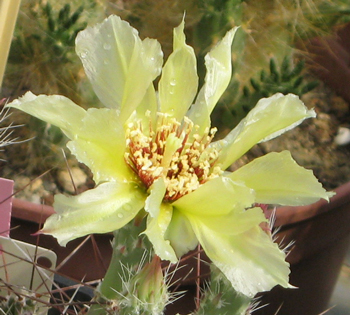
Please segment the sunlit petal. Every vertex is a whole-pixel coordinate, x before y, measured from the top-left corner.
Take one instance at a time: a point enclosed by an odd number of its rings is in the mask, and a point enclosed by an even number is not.
[[[222,215],[204,215],[200,216],[199,220],[205,225],[209,227],[214,231],[220,231],[220,233],[228,235],[237,235],[245,232],[255,226],[259,225],[260,223],[267,222],[267,220],[262,210],[258,207],[246,209],[245,208],[235,207],[230,213]]]
[[[145,205],[145,210],[150,214],[147,218],[147,227],[143,234],[147,235],[154,248],[155,252],[160,258],[164,260],[168,260],[174,263],[177,261],[176,255],[169,241],[165,239],[165,234],[168,227],[172,218],[172,206],[169,204],[162,203],[165,192],[165,187],[164,182],[161,178],[152,185],[151,189],[150,194],[147,198]]]
[[[109,16],[104,22],[93,27],[89,27],[83,31],[79,33],[76,39],[76,52],[80,57],[84,66],[85,71],[91,82],[95,92],[105,106],[116,109],[121,111],[122,120],[126,120],[141,101],[149,86],[156,77],[160,74],[162,62],[162,53],[159,43],[155,40],[149,39],[141,40],[136,29],[132,28],[127,22],[123,21],[117,16]]]
[[[289,287],[288,281],[289,269],[289,265],[285,260],[285,255],[264,231],[258,226],[253,227],[245,232],[237,235],[229,235],[213,229],[200,220],[200,218],[190,220],[198,239],[208,256],[212,261],[225,275],[232,284],[233,288],[237,291],[248,296],[253,297],[256,293],[269,290],[278,285],[285,287]]]
[[[166,239],[169,240],[171,245],[175,252],[178,258],[180,257],[196,247],[198,243],[197,237],[194,233],[191,225],[187,218],[179,211],[174,210],[173,213],[172,218],[165,235]]]
[[[305,118],[315,117],[316,113],[312,110],[308,110],[298,96],[292,94],[284,95],[278,93],[271,97],[262,99],[258,103],[239,124],[236,128],[229,133],[223,140],[218,141],[212,145],[222,150],[218,162],[225,169],[245,153],[253,146],[257,143],[269,140],[293,128],[302,122]]]
[[[145,205],[145,209],[150,215],[150,216],[154,218],[158,216],[160,211],[160,206],[164,197],[166,191],[166,187],[163,179],[161,178],[160,178],[154,182],[150,188],[150,193],[146,200]]]
[[[180,121],[183,117],[192,103],[197,92],[198,82],[196,59],[195,54],[192,47],[185,44],[185,36],[183,32],[184,26],[184,21],[174,30],[174,51],[169,57],[165,65],[164,65],[161,78],[159,82],[159,96],[161,112],[166,113]]]
[[[293,160],[289,151],[284,151],[280,153],[270,153],[262,157],[256,159],[229,175],[230,179],[243,181],[245,185],[253,189],[256,194],[256,202],[267,204],[292,205],[306,205],[318,201],[321,197],[327,200],[334,194],[326,192],[313,174],[311,170],[307,170],[301,167]]]
[[[137,213],[144,205],[145,199],[145,195],[132,184],[126,183],[108,182],[100,185],[77,196],[55,195],[54,208],[56,213],[47,219],[41,233],[50,234],[57,238],[60,244],[64,246],[67,242],[78,237],[93,233],[102,233],[111,232],[122,227],[134,218]]]
[[[120,121],[120,118],[114,110],[105,108],[101,109],[96,109],[92,108],[87,111],[86,117],[79,123],[79,128],[76,132],[75,139],[67,144],[67,146],[79,161],[87,165],[91,170],[94,175],[94,179],[96,183],[103,181],[117,179],[121,181],[127,179],[132,179],[133,175],[124,160],[125,145],[125,139],[123,125]]]
[[[144,97],[134,112],[129,118],[128,123],[133,123],[138,120],[141,124],[141,125],[145,127],[143,130],[145,133],[150,129],[154,130],[156,126],[157,110],[158,110],[156,93],[153,85],[150,85],[145,94]]]
[[[229,213],[233,208],[237,207],[241,209],[251,206],[254,202],[255,198],[253,190],[245,186],[235,182],[226,177],[218,177],[209,181],[191,193],[184,196],[172,203],[175,209],[177,209],[184,213],[194,214],[200,216],[215,215],[223,215]]]
[[[207,71],[205,78],[205,82],[199,93],[195,103],[192,107],[189,113],[190,119],[203,130],[210,125],[210,121],[209,116],[219,99],[226,89],[231,79],[232,69],[231,47],[237,28],[234,28],[227,32],[225,36],[205,57],[205,63]]]
[[[8,104],[7,107],[12,107],[23,111],[33,116],[45,121],[58,127],[71,139],[73,138],[81,122],[84,118],[86,114],[85,110],[66,97],[58,95],[40,95],[36,96],[31,92],[27,92],[25,95]]]

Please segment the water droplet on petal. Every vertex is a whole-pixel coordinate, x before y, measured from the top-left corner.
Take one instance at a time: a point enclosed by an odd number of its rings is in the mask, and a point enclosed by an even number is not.
[[[133,207],[129,204],[127,203],[123,205],[123,209],[127,211],[130,211],[132,208]]]
[[[80,53],[80,57],[81,59],[85,59],[87,57],[88,53],[87,51],[84,51]]]
[[[107,43],[106,42],[103,46],[104,49],[106,50],[110,50],[111,49],[111,45]]]
[[[104,65],[108,65],[109,63],[109,61],[107,60],[105,60],[103,61]]]
[[[175,86],[176,84],[176,80],[174,79],[173,78],[170,82],[171,87],[172,86]]]
[[[117,217],[118,215],[118,218],[122,219],[124,216],[122,213],[118,213]]]

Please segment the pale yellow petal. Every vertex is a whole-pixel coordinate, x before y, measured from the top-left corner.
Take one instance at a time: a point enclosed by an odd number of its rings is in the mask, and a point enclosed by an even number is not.
[[[31,92],[27,92],[25,95],[8,104],[7,107],[15,108],[23,111],[46,122],[54,125],[58,127],[71,139],[73,138],[81,122],[84,118],[86,114],[85,110],[66,97],[58,95],[40,95],[36,96]]]
[[[166,113],[180,121],[181,121],[188,109],[191,105],[197,92],[198,86],[198,80],[195,54],[192,47],[185,44],[185,36],[183,32],[184,26],[184,21],[174,30],[174,51],[169,57],[163,68],[162,75],[160,80],[158,89],[159,93],[159,99],[161,112]]]
[[[56,213],[47,219],[41,233],[53,235],[63,247],[69,241],[79,237],[94,233],[105,233],[114,231],[122,227],[134,218],[144,205],[145,197],[141,190],[137,189],[134,184],[113,182],[108,182],[100,185],[77,196],[55,195],[54,208]]]
[[[194,233],[191,225],[187,218],[178,210],[173,210],[172,218],[165,235],[165,238],[170,241],[170,243],[176,254],[179,258],[183,255],[192,250],[197,246],[198,242],[196,235]]]
[[[250,229],[255,226],[257,226],[261,223],[268,221],[265,216],[261,208],[259,207],[250,208],[248,209],[234,205],[236,206],[228,214],[220,215],[212,216],[214,215],[202,215],[198,216],[199,220],[205,225],[210,227],[212,230],[217,231],[223,234],[230,235],[238,235]],[[191,213],[192,217],[194,217]]]
[[[270,153],[262,157],[256,159],[229,175],[230,178],[235,181],[242,181],[248,187],[254,189],[256,196],[256,202],[268,204],[291,205],[305,205],[313,203],[322,198],[327,200],[334,194],[326,192],[313,174],[311,170],[307,170],[297,164],[293,159],[289,151],[284,151],[280,153]]]
[[[212,144],[215,147],[219,150],[221,150],[219,158],[217,163],[224,169],[225,169],[245,153],[257,143],[271,139],[293,128],[307,118],[315,117],[316,113],[312,110],[308,110],[298,96],[292,94],[284,95],[278,93],[271,97],[261,99],[257,104],[239,124],[236,128],[229,133],[225,138]]]
[[[173,210],[171,205],[167,203],[162,203],[165,192],[165,186],[164,182],[162,178],[161,178],[154,182],[150,189],[150,194],[147,198],[145,205],[145,209],[149,214],[147,218],[147,229],[142,233],[146,235],[152,244],[155,252],[160,258],[164,260],[168,260],[174,263],[177,261],[176,255],[169,241],[165,239],[165,234],[171,221],[172,215]]]
[[[189,113],[189,118],[203,130],[207,127],[210,127],[210,114],[218,101],[228,86],[231,79],[232,71],[231,47],[237,28],[234,28],[227,32],[225,36],[205,57],[205,63],[207,71],[205,78],[205,82],[199,93],[195,103],[192,107]]]
[[[137,108],[130,117],[127,122],[132,124],[137,121],[140,121],[142,126],[142,130],[144,134],[149,135],[151,130],[155,130],[156,126],[157,112],[158,111],[157,104],[157,99],[155,90],[153,85],[150,85],[144,97]]]
[[[145,205],[145,209],[149,214],[152,218],[158,217],[160,209],[160,206],[163,200],[166,190],[165,182],[164,182],[163,178],[156,179],[150,188],[150,193],[146,200]]]
[[[213,215],[211,216],[224,215],[230,213],[235,208],[243,209],[252,205],[255,201],[254,191],[251,189],[239,183],[237,183],[226,177],[217,177],[204,184],[194,191],[180,198],[172,203],[173,207],[186,214],[187,213],[200,216],[206,216]]]
[[[79,33],[76,39],[76,52],[80,57],[84,66],[85,71],[91,82],[95,92],[103,104],[108,107],[118,109],[121,113],[121,118],[125,121],[139,104],[152,81],[160,74],[162,62],[162,53],[159,43],[155,40],[149,39],[141,40],[136,29],[132,28],[127,22],[123,21],[118,17],[112,15],[96,26],[90,27]]]
[[[289,287],[288,281],[289,269],[289,265],[285,260],[285,255],[264,231],[257,225],[242,233],[237,235],[227,234],[210,225],[210,222],[204,222],[199,218],[190,217],[190,221],[197,237],[205,252],[215,265],[221,270],[231,283],[233,287],[236,291],[253,298],[256,293],[263,291],[267,291],[278,285],[285,287]],[[222,225],[227,224],[223,220]]]
[[[126,180],[134,180],[134,175],[131,170],[125,162],[124,157],[126,144],[123,126],[118,115],[114,110],[105,108],[99,109],[92,108],[87,111],[85,118],[80,121],[77,127],[76,134],[73,141],[71,141],[66,145],[77,158],[81,162],[88,166],[92,172],[96,183],[117,179],[121,181]]]

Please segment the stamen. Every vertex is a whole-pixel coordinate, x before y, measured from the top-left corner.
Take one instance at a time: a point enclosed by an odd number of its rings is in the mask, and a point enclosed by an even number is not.
[[[126,132],[126,143],[129,151],[125,154],[125,159],[132,170],[136,173],[147,189],[151,186],[156,179],[162,177],[166,185],[166,193],[164,199],[170,202],[174,201],[187,194],[195,190],[210,179],[219,176],[222,172],[221,168],[215,165],[219,154],[217,149],[208,147],[214,136],[216,129],[207,129],[205,133],[201,135],[194,133],[196,127],[190,119],[185,117],[181,125],[176,119],[169,117],[164,114],[158,113],[158,117],[156,127],[153,131],[150,124],[147,136],[143,133],[141,122],[137,122],[128,124]]]

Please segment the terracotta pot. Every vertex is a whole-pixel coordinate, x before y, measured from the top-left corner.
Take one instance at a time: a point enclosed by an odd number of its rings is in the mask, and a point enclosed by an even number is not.
[[[319,314],[327,308],[334,287],[344,258],[347,250],[350,237],[350,182],[334,190],[338,193],[331,199],[330,204],[323,200],[309,206],[295,207],[281,207],[276,210],[276,226],[280,228],[277,234],[278,239],[286,245],[293,241],[294,244],[287,258],[291,265],[291,283],[299,289],[289,289],[275,288],[270,292],[262,295],[262,304],[270,304],[253,314],[262,315],[272,315],[280,308],[278,315],[314,315]],[[95,235],[94,239],[101,254],[97,253],[92,241],[88,240],[66,264],[61,268],[60,272],[76,280],[86,279],[85,281],[102,278],[105,269],[108,265],[111,254],[110,242],[112,235]],[[20,227],[11,231],[11,237],[33,243],[37,241],[36,237],[29,235],[38,229],[38,223],[43,222],[53,211],[52,207],[37,205],[15,199],[13,203],[13,217],[12,226],[20,225]],[[40,246],[52,249],[57,253],[59,265],[84,239],[79,239],[69,243],[66,248],[60,247],[52,237],[41,235],[39,241]],[[194,307],[193,296],[188,296],[190,302],[187,311],[191,311]],[[193,291],[193,280],[191,276],[185,285]],[[182,307],[186,304],[182,300],[178,300]],[[175,314],[170,308],[168,314]],[[191,261],[186,261],[190,266],[191,268]]]
[[[326,310],[349,245],[350,237],[350,182],[341,186],[335,190],[337,194],[331,199],[330,204],[323,200],[309,206],[295,207],[282,207],[277,209],[276,216],[276,226],[281,227],[277,235],[279,240],[286,244],[295,242],[287,258],[291,265],[291,272],[290,283],[299,289],[284,289],[277,287],[270,292],[262,295],[262,304],[270,304],[253,314],[264,315],[274,314],[280,308],[278,315],[316,315]]]
[[[94,280],[103,278],[108,266],[112,252],[110,244],[113,236],[108,234],[100,235],[94,235],[88,239],[82,238],[69,242],[66,247],[61,247],[53,237],[46,235],[33,236],[34,233],[37,232],[42,224],[54,211],[51,206],[35,204],[14,198],[12,209],[12,216],[11,225],[12,229],[10,234],[12,238],[24,241],[28,243],[37,244],[45,248],[53,250],[57,255],[57,266],[60,266],[58,272],[63,275],[80,282],[83,278],[86,281]]]

